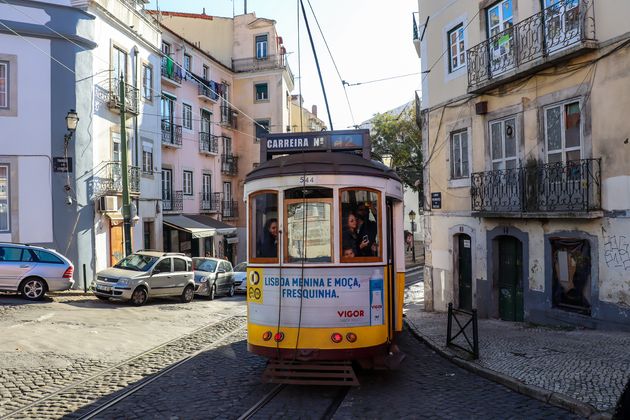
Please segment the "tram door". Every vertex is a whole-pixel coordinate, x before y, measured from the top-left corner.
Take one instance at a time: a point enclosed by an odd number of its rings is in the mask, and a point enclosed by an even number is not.
[[[387,274],[388,300],[389,307],[388,328],[389,339],[393,338],[394,323],[396,319],[396,305],[393,303],[396,295],[395,285],[396,283],[395,279],[396,273],[394,257],[395,252],[394,243],[393,210],[393,200],[390,198],[386,198],[386,242],[387,256],[386,258],[387,266],[386,270]]]

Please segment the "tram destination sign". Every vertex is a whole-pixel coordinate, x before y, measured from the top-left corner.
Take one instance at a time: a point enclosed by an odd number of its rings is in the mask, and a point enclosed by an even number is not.
[[[370,149],[369,130],[337,130],[335,131],[307,132],[279,133],[277,134],[268,134],[261,139],[261,162],[271,159],[275,155],[322,151],[362,151],[365,157],[369,158]]]

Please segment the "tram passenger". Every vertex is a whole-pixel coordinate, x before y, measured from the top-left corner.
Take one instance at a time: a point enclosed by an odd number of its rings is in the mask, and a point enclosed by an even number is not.
[[[343,246],[343,250],[342,254],[344,258],[354,258],[355,256],[354,247],[351,245],[347,245],[347,244]]]
[[[358,233],[361,238],[367,236],[369,242],[369,246],[364,248],[362,255],[367,256],[372,256],[377,255],[377,245],[376,241],[378,232],[378,229],[376,221],[370,219],[372,212],[370,203],[360,203],[357,208],[358,228]],[[374,215],[374,219],[376,220],[376,215]]]
[[[359,228],[359,220],[354,212],[349,212],[346,218],[346,225],[344,230],[342,233],[342,246],[345,248],[349,247],[353,249],[355,256],[361,256],[372,255],[371,253],[369,237],[367,234],[360,235]]]
[[[277,219],[271,217],[265,224],[263,233],[263,237],[260,245],[259,257],[273,258],[277,258],[278,248],[278,226]]]

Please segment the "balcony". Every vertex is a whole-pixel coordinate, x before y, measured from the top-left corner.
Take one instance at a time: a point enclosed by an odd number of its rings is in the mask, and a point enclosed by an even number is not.
[[[218,93],[214,90],[207,86],[202,83],[198,83],[198,98],[205,101],[210,100],[216,102],[219,98],[219,97]]]
[[[183,191],[173,191],[175,192],[167,191],[162,191],[162,208],[164,212],[183,212]]]
[[[127,83],[124,83],[124,105],[125,111],[131,115],[139,115],[139,89]],[[119,112],[121,110],[123,103],[120,91],[120,78],[110,78],[110,87],[108,101],[108,107],[111,109]]]
[[[413,26],[412,30],[413,42],[415,48],[418,56],[419,58],[421,55],[421,38],[418,25],[416,18],[417,16],[419,19],[419,13],[417,12],[412,12],[412,16]]]
[[[182,80],[182,70],[180,66],[176,64],[172,58],[168,57],[162,57],[161,66],[161,72],[162,80],[167,83],[175,87],[180,87]]]
[[[109,161],[102,164],[94,171],[93,186],[94,196],[97,197],[105,195],[111,195],[122,194],[123,190],[122,169],[122,163],[115,161]],[[130,194],[136,195],[140,193],[140,168],[135,166],[128,166],[128,185]]]
[[[168,120],[161,120],[161,125],[162,145],[169,147],[174,147],[178,148],[182,146],[182,126],[174,124]]]
[[[221,160],[221,170],[223,174],[230,175],[236,175],[238,171],[238,157],[234,155],[230,154],[223,154]]]
[[[467,50],[468,86],[468,93],[481,93],[508,82],[541,70],[582,53],[596,48],[594,13],[592,3],[588,0],[562,0],[557,3],[503,31]]]
[[[218,142],[218,137],[209,133],[199,132],[199,149],[200,153],[213,154],[218,154],[219,149]]]
[[[227,200],[229,201],[222,201],[222,203],[221,214],[223,219],[233,219],[238,218],[238,204],[237,202],[232,200]]]
[[[221,193],[205,193],[201,192],[200,195],[200,212],[205,213],[216,213],[220,211],[222,203],[221,200]]]
[[[601,159],[583,159],[574,161],[542,164],[534,164],[519,168],[472,173],[471,178],[471,205],[473,214],[483,217],[557,218],[566,218],[577,217],[590,218],[601,217]]]
[[[237,118],[238,112],[234,109],[225,105],[221,105],[221,119],[220,121],[221,125],[229,127],[236,129],[237,127]]]

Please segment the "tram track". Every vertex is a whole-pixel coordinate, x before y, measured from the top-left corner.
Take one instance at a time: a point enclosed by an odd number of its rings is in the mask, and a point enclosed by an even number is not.
[[[82,379],[65,386],[1,416],[0,420],[20,418],[91,418],[103,410],[91,416],[85,416],[106,405],[111,406],[113,400],[120,401],[185,363],[204,351],[213,348],[231,336],[241,333],[245,328],[243,321],[245,310],[234,315],[225,317],[161,344]],[[94,407],[98,399],[108,399]],[[133,387],[125,391],[129,386]]]

